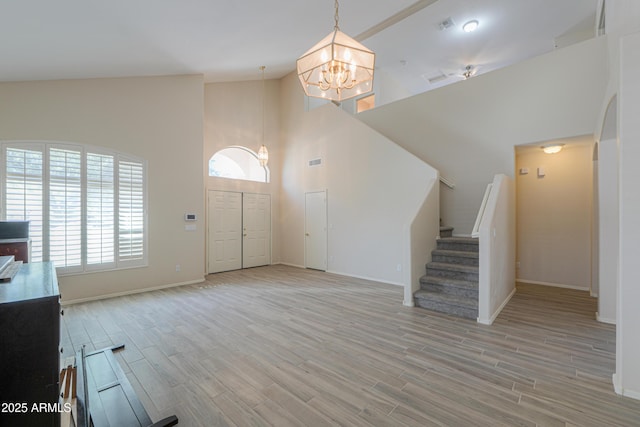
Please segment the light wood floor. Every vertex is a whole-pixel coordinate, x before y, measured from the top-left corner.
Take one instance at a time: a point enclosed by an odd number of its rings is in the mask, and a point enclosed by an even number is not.
[[[127,345],[117,358],[153,420],[176,413],[182,426],[320,426],[331,425],[356,426],[497,426],[579,426],[640,425],[640,401],[619,397],[612,390],[611,377],[614,370],[615,327],[594,321],[595,300],[582,292],[529,285],[522,286],[492,326],[402,306],[402,288],[287,266],[271,266],[208,276],[206,283],[65,307],[62,336],[66,355],[84,345],[90,350],[121,343]]]

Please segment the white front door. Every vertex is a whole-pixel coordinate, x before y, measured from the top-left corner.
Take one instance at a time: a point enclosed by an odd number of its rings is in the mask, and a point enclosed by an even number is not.
[[[326,191],[312,192],[305,193],[305,267],[308,268],[326,271],[327,267],[327,200]]]
[[[209,243],[208,266],[208,273],[213,273],[238,269],[242,268],[242,193],[219,191],[208,191],[208,222],[209,228],[208,235]]]
[[[242,217],[243,225],[243,268],[247,268],[266,265],[270,264],[271,260],[271,210],[270,195],[261,194],[243,193],[243,213]]]

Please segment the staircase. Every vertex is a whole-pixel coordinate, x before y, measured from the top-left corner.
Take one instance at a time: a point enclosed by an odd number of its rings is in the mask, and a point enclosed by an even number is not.
[[[435,311],[472,319],[477,319],[478,313],[478,239],[462,237],[452,237],[452,227],[441,227],[440,238],[437,242],[437,249],[432,252],[432,261],[426,265],[426,275],[420,279],[421,289],[414,293],[414,299],[416,306]]]

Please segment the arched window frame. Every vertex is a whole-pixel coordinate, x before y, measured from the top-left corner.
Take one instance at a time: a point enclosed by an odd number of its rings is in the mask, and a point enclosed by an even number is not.
[[[208,166],[208,175],[214,177],[229,179],[244,180],[257,182],[270,183],[270,171],[267,165],[264,166],[260,165],[258,154],[249,148],[242,146],[235,145],[233,146],[229,146],[219,150],[209,159]],[[252,164],[250,165],[243,165],[231,159],[242,171],[245,175],[243,177],[239,176],[233,176],[217,175],[212,172],[214,166],[212,164],[216,156],[220,155],[230,159],[223,153],[230,150],[241,150],[241,151],[249,154]],[[264,176],[257,179],[247,177],[251,175],[249,168],[251,167],[258,168],[264,172]]]

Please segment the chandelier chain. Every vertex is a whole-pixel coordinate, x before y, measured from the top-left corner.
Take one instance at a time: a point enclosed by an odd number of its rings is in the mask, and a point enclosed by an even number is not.
[[[261,141],[262,145],[264,145],[265,137],[265,104],[266,106],[265,97],[265,66],[261,66],[260,69],[262,73],[262,137]]]
[[[338,0],[335,0],[335,17],[334,15],[335,24],[334,28],[335,30],[339,30],[339,24],[338,26],[339,18],[339,7]]]
[[[262,167],[266,168],[268,161],[269,154],[267,148],[265,144],[266,120],[266,98],[265,75],[265,70],[266,66],[259,67],[262,74],[262,130],[261,145],[257,153],[259,162]]]

